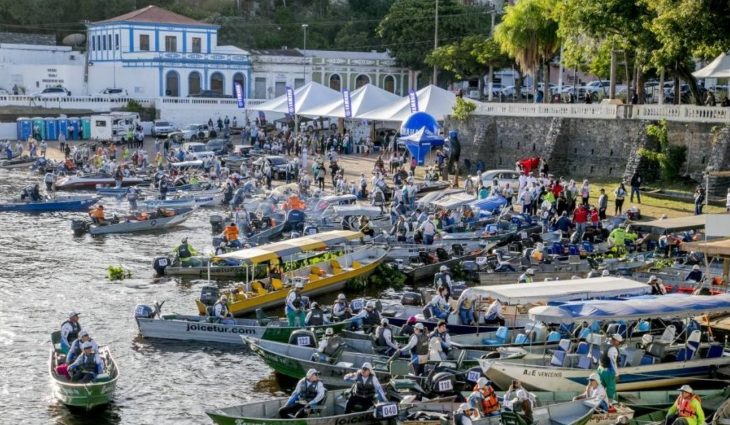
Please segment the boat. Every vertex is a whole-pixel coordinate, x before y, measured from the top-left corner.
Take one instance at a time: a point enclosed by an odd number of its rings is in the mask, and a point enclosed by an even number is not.
[[[593,269],[589,263],[578,256],[572,256],[566,261],[556,261],[549,263],[536,263],[528,265],[534,272],[533,281],[555,280],[566,280],[570,279],[574,276],[579,276],[584,277]],[[497,271],[490,269],[486,271],[479,272],[478,276],[480,285],[491,285],[512,284],[517,283],[520,277],[526,269],[522,269],[518,266],[518,271],[513,272],[507,271]]]
[[[98,202],[100,198],[95,196],[58,196],[54,198],[45,199],[35,202],[30,201],[10,202],[0,204],[0,212],[15,212],[38,213],[51,212],[74,211],[86,211],[90,207]]]
[[[219,206],[223,201],[224,197],[224,193],[219,190],[215,189],[213,190],[201,191],[197,191],[190,193],[181,193],[176,195],[176,199],[187,200],[193,200],[196,206],[200,207]]]
[[[100,345],[98,353],[105,365],[104,373],[98,376],[94,381],[87,383],[74,383],[67,378],[56,373],[56,367],[65,359],[65,355],[60,350],[60,330],[51,334],[52,346],[50,350],[49,373],[51,380],[51,386],[54,397],[66,406],[90,410],[110,403],[114,394],[119,374],[117,366],[108,347]]]
[[[683,343],[675,342],[675,325],[669,325],[661,336],[646,335],[639,344],[628,346],[622,350],[620,362],[621,379],[617,384],[617,391],[632,391],[681,385],[713,374],[730,364],[730,355],[720,343],[701,343],[701,330],[693,330]],[[621,320],[627,322],[650,318],[692,317],[706,313],[730,312],[730,295],[702,296],[671,294],[672,295],[634,297],[629,299],[580,301],[548,306],[533,307],[529,312],[530,319],[542,322],[568,324],[595,321],[609,322]],[[584,387],[605,342],[606,337],[593,333],[573,349],[570,344],[560,350],[556,350],[551,357],[511,361],[483,359],[479,361],[484,374],[499,387],[507,387],[513,379],[520,379],[528,390],[579,391]]]
[[[10,159],[0,160],[0,168],[8,169],[21,168],[29,167],[35,163],[38,158],[36,157],[30,157],[25,155],[23,156],[17,157]]]
[[[717,409],[714,414],[710,425],[727,425],[730,421],[730,400],[727,400],[721,404]]]
[[[659,410],[666,411],[677,400],[678,392],[674,389],[672,390],[664,390],[621,392],[617,392],[617,401],[633,409],[639,415],[653,411]],[[730,387],[716,389],[695,389],[694,393],[700,397],[702,401],[703,410],[708,411],[717,411],[720,407],[730,396]]]
[[[153,209],[160,208],[192,208],[196,206],[195,200],[191,199],[167,199],[163,200],[155,199],[143,201],[143,205],[147,208]]]
[[[80,189],[95,190],[97,185],[106,186],[115,186],[115,182],[114,178],[106,175],[84,175],[80,176],[74,175],[61,178],[55,184],[56,190],[73,190]],[[138,177],[125,177],[122,181],[122,186],[127,187],[142,184],[149,184],[149,179]]]
[[[77,236],[87,232],[93,235],[99,235],[117,233],[127,233],[164,230],[173,227],[182,223],[190,217],[195,210],[189,209],[168,210],[174,212],[174,215],[170,215],[160,216],[156,213],[150,214],[148,218],[143,220],[139,220],[134,217],[125,219],[124,221],[114,222],[104,225],[97,225],[85,220],[72,220],[72,229]]]
[[[640,416],[636,416],[631,420],[629,421],[629,425],[663,425],[667,414],[667,410],[656,410],[644,414]]]
[[[399,264],[399,268],[408,278],[412,282],[417,282],[430,279],[439,271],[442,266],[452,267],[456,264],[464,261],[473,260],[478,256],[485,254],[487,251],[497,244],[492,242],[489,246],[481,247],[469,252],[464,252],[464,247],[460,244],[450,244],[445,247],[440,247],[433,249],[433,254],[427,249],[431,246],[424,245],[419,252],[419,256],[413,258],[413,261],[407,263]]]

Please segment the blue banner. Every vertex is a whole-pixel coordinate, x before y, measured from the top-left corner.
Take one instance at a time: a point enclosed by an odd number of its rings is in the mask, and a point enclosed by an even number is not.
[[[266,122],[266,117],[264,112],[262,111],[258,111],[258,115],[260,123],[265,124]]]
[[[243,89],[241,83],[235,83],[234,87],[235,89],[235,94],[237,101],[238,108],[245,108],[245,101]]]
[[[351,98],[349,90],[346,89],[342,91],[343,97],[343,101],[345,117],[347,118],[351,118],[352,116],[351,102]]]
[[[410,89],[409,92],[409,96],[410,112],[412,113],[417,112],[419,111],[417,94],[416,93],[415,89]]]
[[[287,85],[286,90],[286,94],[288,110],[288,114],[295,115],[296,112],[295,107],[295,97],[293,88]]]

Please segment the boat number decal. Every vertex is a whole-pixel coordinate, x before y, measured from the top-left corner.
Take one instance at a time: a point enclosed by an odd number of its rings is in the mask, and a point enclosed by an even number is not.
[[[163,267],[167,266],[168,264],[168,263],[167,259],[163,258],[162,257],[159,261],[159,265]]]
[[[397,416],[398,412],[398,408],[396,404],[392,403],[391,403],[380,406],[383,418],[388,418]]]
[[[446,381],[442,381],[438,382],[438,389],[440,392],[449,391],[453,390],[453,386],[451,381],[449,380],[444,380]]]
[[[476,371],[470,371],[469,373],[468,371],[467,380],[470,382],[477,382],[480,377],[480,373]]]
[[[532,376],[550,378],[562,378],[562,372],[556,371],[529,369],[524,369],[523,376]]]
[[[193,331],[214,332],[224,333],[243,334],[256,334],[254,329],[245,328],[229,327],[223,325],[215,324],[210,324],[188,323],[186,331],[189,332]]]
[[[334,421],[335,425],[340,425],[353,424],[362,422],[366,422],[370,423],[372,420],[372,415],[363,414],[352,417],[346,418],[340,418]]]
[[[308,336],[305,336],[301,337],[297,337],[297,345],[302,346],[309,346],[310,344],[310,339]]]
[[[152,219],[150,223],[152,226],[156,226],[157,222],[157,221],[153,219],[153,221]]]

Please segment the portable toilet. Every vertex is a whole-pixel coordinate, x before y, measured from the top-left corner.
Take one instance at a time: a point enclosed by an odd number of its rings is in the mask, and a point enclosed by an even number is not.
[[[68,122],[71,129],[70,134],[67,134],[67,139],[70,140],[79,140],[80,120],[80,119],[76,117],[71,117],[73,118],[68,118]]]
[[[35,117],[33,118],[32,119],[32,133],[34,136],[36,135],[40,136],[40,139],[45,139],[45,122],[43,118],[39,117]]]
[[[43,139],[53,141],[58,140],[58,132],[57,119],[50,117],[44,118],[46,131],[46,137]]]
[[[80,128],[82,133],[80,134],[80,138],[84,140],[86,140],[90,139],[91,131],[91,118],[89,117],[82,117],[80,120],[81,123]]]
[[[57,123],[57,129],[59,137],[61,133],[63,133],[68,141],[68,139],[70,139],[68,132],[68,124],[69,126],[68,118],[64,116],[62,116],[56,119]]]
[[[30,118],[25,117],[21,117],[16,120],[17,132],[17,140],[26,141],[32,134],[32,122]]]

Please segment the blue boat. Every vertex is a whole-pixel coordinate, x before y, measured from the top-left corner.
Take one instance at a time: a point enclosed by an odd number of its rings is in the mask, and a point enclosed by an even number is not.
[[[0,204],[0,212],[16,212],[35,213],[54,212],[77,211],[86,211],[91,206],[98,202],[100,198],[95,196],[94,197],[82,196],[70,196],[68,197],[58,197],[35,202],[12,202]]]

